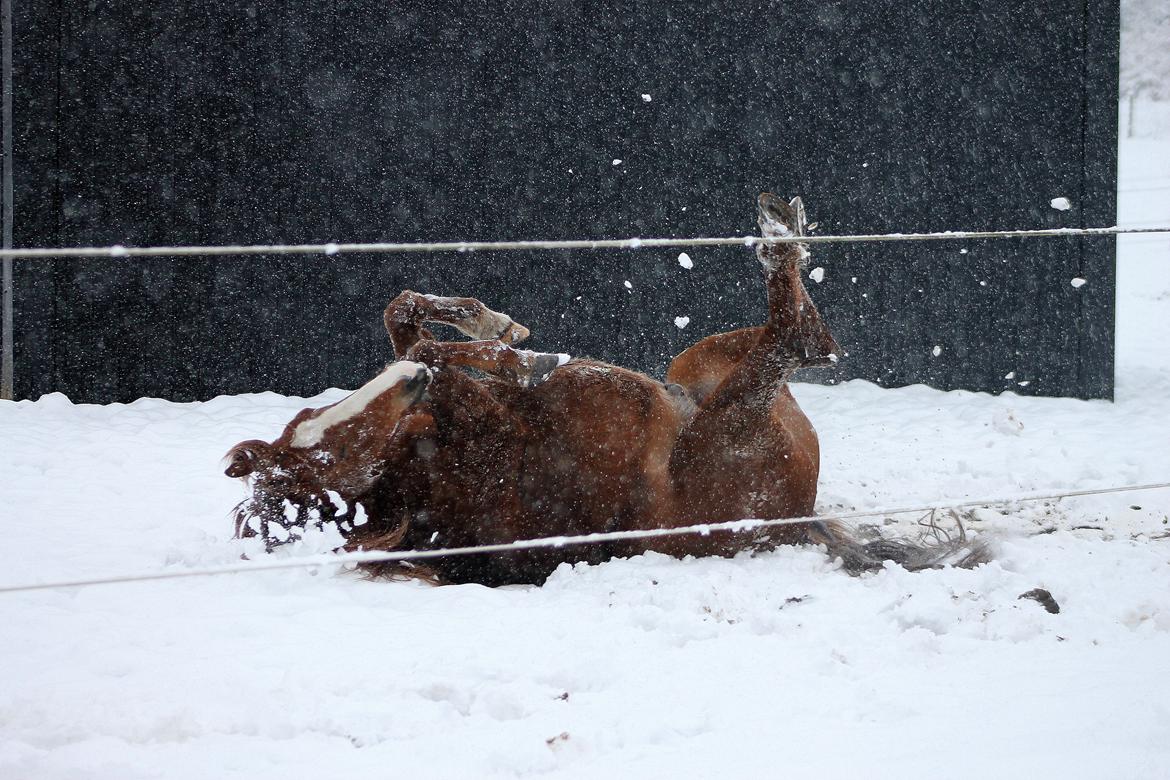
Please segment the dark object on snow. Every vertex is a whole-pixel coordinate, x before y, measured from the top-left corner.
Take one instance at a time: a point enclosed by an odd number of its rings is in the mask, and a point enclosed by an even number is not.
[[[1060,613],[1060,607],[1052,595],[1047,589],[1037,588],[1021,594],[1018,598],[1034,600],[1043,606],[1048,613],[1055,614]]]
[[[808,248],[801,244],[758,245],[769,306],[764,326],[705,337],[673,361],[666,384],[618,366],[515,349],[528,330],[473,298],[435,297],[404,290],[383,312],[397,361],[342,402],[298,413],[275,442],[245,441],[229,452],[226,475],[249,480],[251,495],[237,509],[236,534],[263,537],[269,548],[299,536],[308,524],[336,523],[349,549],[426,550],[504,543],[530,538],[685,526],[750,518],[798,518],[813,515],[819,471],[819,446],[815,432],[785,384],[796,369],[833,364],[838,347],[805,290],[801,276]],[[881,556],[918,568],[939,563],[938,551],[904,543],[863,544],[835,524],[804,522],[740,533],[726,531],[597,544],[427,559],[427,571],[447,581],[495,584],[543,581],[560,563],[602,560],[654,550],[678,556],[731,555],[744,550],[790,543],[823,543],[854,572],[870,569]],[[805,219],[800,198],[787,202],[765,192],[758,200],[758,222],[764,236],[804,235]],[[475,341],[437,341],[426,328],[428,322],[453,326]],[[396,564],[370,565],[370,572],[412,575]]]

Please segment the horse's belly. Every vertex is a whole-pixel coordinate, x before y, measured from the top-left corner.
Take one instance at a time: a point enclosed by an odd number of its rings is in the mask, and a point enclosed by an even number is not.
[[[679,427],[677,407],[661,384],[637,373],[601,364],[572,364],[557,370],[547,382],[515,399],[513,408],[527,429],[521,480],[523,500],[536,512],[542,512],[548,533],[601,531],[644,524],[643,514],[654,505],[668,500],[667,462]]]

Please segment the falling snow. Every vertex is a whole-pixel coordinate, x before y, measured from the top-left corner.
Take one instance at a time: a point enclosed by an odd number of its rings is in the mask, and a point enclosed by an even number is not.
[[[0,595],[0,778],[280,778],[400,775],[446,777],[1085,777],[1170,777],[1165,709],[1170,696],[1170,498],[1165,490],[973,510],[962,515],[968,531],[993,543],[994,561],[977,569],[910,573],[897,566],[855,579],[815,547],[790,547],[731,558],[678,560],[657,554],[559,568],[544,587],[485,588],[368,581],[335,567]],[[817,510],[825,512],[1166,480],[1170,385],[1170,240],[1119,241],[1115,402],[1019,396],[1031,368],[1004,354],[1004,394],[937,391],[921,385],[889,390],[864,381],[790,386],[821,438],[822,464]],[[228,446],[251,436],[274,438],[297,410],[339,401],[347,394],[334,388],[308,400],[261,392],[184,404],[151,399],[104,406],[73,403],[59,393],[0,407],[0,500],[5,538],[0,584],[239,563],[227,515],[243,491],[214,467]],[[1121,148],[1121,176],[1170,182],[1170,143],[1138,138]],[[1119,221],[1140,224],[1166,216],[1166,195],[1122,192]],[[920,515],[891,518],[886,534],[921,534]],[[1058,615],[1019,595],[1039,587],[1049,590],[1061,608]],[[302,542],[282,555],[311,552]],[[359,503],[354,523],[368,521]]]

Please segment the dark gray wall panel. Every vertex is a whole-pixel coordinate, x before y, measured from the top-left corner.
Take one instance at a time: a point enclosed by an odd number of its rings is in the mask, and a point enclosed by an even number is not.
[[[720,235],[753,232],[753,197],[763,189],[804,196],[825,232],[876,232],[1113,224],[1115,214],[1117,5],[1103,0],[1081,3],[792,2],[443,3],[300,0],[252,5],[188,0],[153,5],[123,0],[86,4],[30,0],[16,5],[17,245],[58,245]],[[533,347],[587,354],[660,373],[671,356],[704,334],[760,321],[763,293],[750,251],[730,248],[692,251],[694,270],[679,269],[675,252],[640,251],[477,255],[17,263],[17,391],[25,398],[56,389],[77,400],[106,401],[153,395],[184,399],[266,389],[302,394],[361,383],[388,358],[380,310],[400,288],[477,296],[533,327]],[[1101,398],[1112,394],[1113,241],[1063,239],[826,246],[814,254],[827,275],[812,291],[850,356],[827,381],[861,376],[889,386],[921,382],[943,387]],[[1066,213],[1048,207],[1056,195],[1073,201]],[[672,324],[679,314],[692,318],[685,332]]]

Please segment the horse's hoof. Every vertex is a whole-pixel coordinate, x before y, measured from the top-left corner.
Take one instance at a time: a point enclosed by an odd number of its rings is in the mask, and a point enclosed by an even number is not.
[[[526,388],[536,387],[546,381],[556,368],[568,362],[570,356],[563,354],[539,353],[527,351],[521,351],[523,368],[518,380],[521,385]]]
[[[766,237],[791,236],[802,236],[806,234],[807,219],[802,199],[798,196],[787,202],[772,193],[764,192],[758,196],[758,222],[762,234]]]
[[[496,337],[497,340],[509,345],[518,343],[528,338],[530,334],[529,329],[522,325],[510,320],[508,323]]]

